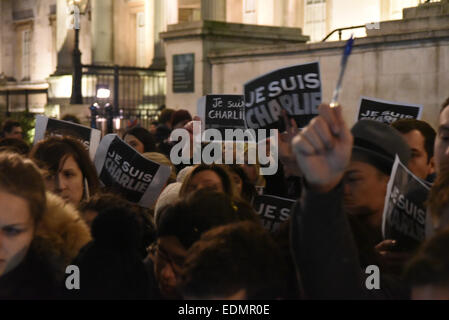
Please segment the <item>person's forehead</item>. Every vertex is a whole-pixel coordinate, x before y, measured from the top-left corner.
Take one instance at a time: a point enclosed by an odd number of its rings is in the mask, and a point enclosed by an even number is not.
[[[346,172],[349,174],[354,173],[366,173],[364,174],[371,173],[376,173],[377,170],[376,167],[366,162],[362,161],[360,161],[352,160]]]
[[[407,133],[403,134],[403,136],[411,148],[422,149],[424,148],[425,140],[425,138],[419,130],[415,129]]]
[[[194,179],[209,180],[219,180],[220,178],[216,172],[212,170],[202,170],[194,175],[192,178]]]
[[[439,120],[439,126],[447,126],[449,129],[449,106],[448,106],[444,108],[444,110],[440,113]]]
[[[74,155],[69,155],[64,158],[61,159],[62,168],[63,170],[70,169],[78,169],[79,171],[79,167],[73,156]]]
[[[4,191],[0,191],[0,205],[3,210],[0,210],[0,225],[21,224],[30,222],[31,217],[28,203],[25,199]]]

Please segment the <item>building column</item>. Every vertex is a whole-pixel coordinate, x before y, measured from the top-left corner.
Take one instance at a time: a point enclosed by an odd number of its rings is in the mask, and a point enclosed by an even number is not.
[[[222,21],[226,21],[226,0],[201,0],[201,12],[202,20]]]
[[[178,4],[178,0],[162,0],[163,3],[165,7],[164,15],[163,16],[165,20],[163,23],[164,23],[164,31],[168,30],[167,29],[167,25],[173,24],[177,24],[178,22],[178,12],[179,8]]]
[[[92,0],[91,4],[92,16],[91,30],[92,34],[92,64],[103,65],[109,65],[113,64],[113,0]]]
[[[167,4],[166,0],[154,0],[153,15],[153,27],[154,49],[154,55],[152,63],[150,67],[152,69],[161,70],[165,70],[166,61],[165,60],[165,53],[163,45],[159,33],[166,31]]]
[[[71,74],[73,69],[73,53],[75,37],[74,34],[74,30],[69,28],[69,24],[71,17],[68,9],[66,0],[57,0],[56,15],[56,40],[57,60],[57,64],[56,68],[55,75]]]

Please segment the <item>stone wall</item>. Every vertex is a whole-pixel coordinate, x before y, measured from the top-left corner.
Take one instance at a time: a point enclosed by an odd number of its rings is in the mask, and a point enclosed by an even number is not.
[[[339,102],[345,107],[345,118],[350,124],[354,123],[360,96],[366,96],[395,101],[424,104],[423,119],[436,126],[440,106],[449,95],[449,15],[441,11],[438,15],[428,17],[385,22],[380,24],[380,29],[368,37],[357,39],[347,69]],[[330,101],[337,80],[344,41],[324,43],[283,45],[216,52],[209,53],[208,57],[212,67],[212,93],[220,93],[241,94],[246,81],[277,68],[315,61],[320,61],[323,90],[323,101]],[[437,24],[433,21],[446,21],[446,25],[441,23]],[[408,28],[403,28],[404,24],[408,24]]]
[[[213,86],[220,82],[227,82],[227,79],[222,78],[222,74],[213,75],[211,61],[208,55],[211,51],[221,52],[231,48],[253,48],[275,44],[280,46],[287,43],[298,43],[307,41],[309,37],[303,36],[300,28],[285,28],[239,24],[211,21],[198,21],[168,26],[168,32],[161,33],[161,37],[164,41],[167,66],[167,90],[166,105],[170,108],[189,110],[192,114],[196,113],[197,100],[202,96],[212,92]],[[173,93],[173,55],[194,53],[195,62],[194,67],[194,93]]]

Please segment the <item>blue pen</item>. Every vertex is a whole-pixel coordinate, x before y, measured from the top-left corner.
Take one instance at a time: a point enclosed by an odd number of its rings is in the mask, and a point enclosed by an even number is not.
[[[341,88],[342,83],[348,59],[351,53],[354,41],[353,35],[352,34],[350,38],[347,42],[345,46],[343,56],[342,56],[340,72],[336,87],[333,93],[333,96],[330,105],[331,107],[335,107],[338,106],[338,99]]]

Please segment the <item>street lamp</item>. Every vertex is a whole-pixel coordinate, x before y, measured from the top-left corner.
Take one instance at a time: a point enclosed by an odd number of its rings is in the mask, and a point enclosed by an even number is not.
[[[67,0],[67,4],[71,14],[73,15],[73,26],[75,33],[75,46],[73,52],[73,65],[72,86],[72,90],[70,102],[72,104],[82,104],[82,94],[81,87],[82,75],[81,52],[79,48],[79,39],[80,19],[80,15],[84,14],[86,10],[88,4],[88,0]]]

